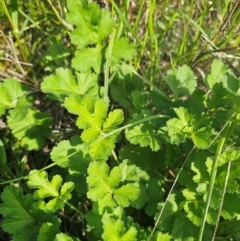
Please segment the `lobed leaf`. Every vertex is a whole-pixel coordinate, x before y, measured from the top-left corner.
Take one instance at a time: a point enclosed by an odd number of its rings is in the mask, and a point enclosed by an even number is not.
[[[157,130],[158,130],[157,122],[152,120],[149,120],[137,125],[135,125],[132,127],[130,127],[125,130],[125,134],[128,141],[133,144],[138,144],[142,147],[145,147],[150,146],[151,150],[153,151],[157,151],[160,149],[160,145],[161,141],[160,134]],[[142,112],[139,116],[138,114],[133,115],[131,122],[136,121],[138,121],[146,117],[148,117],[152,116],[152,112],[148,110],[142,110]]]
[[[89,165],[88,172],[87,182],[90,188],[87,194],[89,198],[93,200],[93,201],[97,201],[99,200],[109,193],[112,194],[113,190],[113,189],[117,187],[119,182],[121,179],[121,173],[116,166],[109,174],[109,168],[107,164],[99,162],[93,162]],[[111,174],[113,171],[115,175]],[[110,175],[111,175],[112,180],[111,178],[110,180]]]
[[[29,150],[37,150],[44,146],[46,138],[50,136],[52,129],[51,130],[52,120],[48,114],[44,113],[40,113],[40,112],[36,110],[28,109],[28,112],[24,119],[23,118],[20,122],[19,120],[14,118],[14,116],[10,115],[7,120],[9,126],[12,131],[12,134],[17,138],[21,140],[21,145]]]
[[[171,235],[168,234],[170,233],[164,233],[157,231],[156,231],[153,236],[153,241],[171,241],[172,239]]]
[[[103,131],[106,133],[108,133],[116,129],[118,125],[122,124],[122,123],[124,120],[123,111],[119,109],[115,109],[117,110],[114,110],[109,113],[107,118],[103,126]]]
[[[140,192],[139,187],[137,183],[129,183],[125,185],[120,187],[121,188],[116,189],[113,191],[114,197],[118,205],[123,207],[127,207],[130,205],[131,201],[135,201],[137,199]]]
[[[37,220],[36,220],[31,211],[31,210],[33,203],[33,199],[31,195],[29,194],[24,196],[22,192],[22,189],[14,186],[7,186],[9,187],[5,187],[3,192],[1,196],[3,203],[0,204],[0,212],[3,216],[5,218],[2,224],[2,226],[3,230],[10,233],[11,234],[15,234],[28,227],[33,226],[37,224]]]
[[[75,94],[79,94],[77,82],[75,77],[70,69],[69,69],[60,68],[56,69],[56,74],[54,75],[47,76],[41,84],[41,90],[45,93],[51,93],[55,95],[57,97],[61,99],[64,97]]]
[[[27,87],[20,84],[18,80],[11,78],[6,78],[4,81],[4,83],[0,83],[0,94],[1,92],[0,99],[0,116],[5,113],[5,111],[6,109],[15,107],[22,98],[19,97],[22,97],[27,93],[28,89]]]
[[[132,43],[131,44],[127,38],[118,38],[114,43],[112,52],[112,56],[111,56],[113,64],[115,63],[119,63],[123,60],[128,61],[132,60],[136,52],[135,47]]]
[[[104,231],[102,237],[104,241],[112,240],[121,241],[137,241],[136,237],[137,233],[137,231],[134,227],[130,227],[127,231],[125,227],[124,228],[124,223],[120,219],[116,220],[110,218],[106,221],[105,222],[103,227]]]
[[[226,193],[224,199],[223,208],[222,206],[221,214],[225,219],[230,220],[231,220],[238,217],[240,212],[240,207],[239,203],[240,199],[240,195],[238,194],[232,194]]]
[[[171,194],[168,199],[163,211],[161,215],[161,217],[157,225],[157,226],[159,230],[168,232],[168,230],[172,230],[174,220],[175,220],[176,215],[178,208],[178,206],[175,199],[176,199],[176,194]],[[163,206],[163,203],[159,203],[157,208],[160,212]],[[159,216],[159,212],[155,213],[155,220],[157,220]]]
[[[179,69],[174,69],[168,72],[166,77],[166,81],[169,86],[173,92],[174,94],[174,98],[177,99],[186,95],[191,95],[194,91],[197,85],[197,83],[195,79],[195,77],[192,71],[188,66],[184,65],[183,66],[178,68]]]
[[[89,47],[79,50],[78,49],[75,53],[75,57],[72,60],[72,67],[78,71],[83,72],[88,72],[92,69],[94,70],[96,74],[99,74],[101,69],[102,57],[102,55],[100,47]]]
[[[26,97],[21,97],[18,101],[16,105],[13,109],[9,111],[9,116],[10,114],[11,118],[17,121],[22,121],[26,116],[28,114],[30,103],[27,99]]]
[[[168,120],[166,124],[167,124],[167,128],[168,134],[170,138],[172,144],[178,144],[184,142],[185,142],[186,138],[186,133],[184,133],[184,127],[186,127],[182,122],[182,121],[176,118],[171,118],[173,119]]]
[[[150,216],[154,216],[154,214],[156,214],[158,206],[158,204],[162,199],[165,191],[164,190],[162,186],[162,182],[159,180],[155,178],[150,178],[147,183],[146,186],[147,194],[148,192],[147,199],[145,209],[146,214]]]
[[[38,241],[50,241],[54,240],[55,236],[60,232],[59,228],[51,223],[43,223],[39,231],[39,234],[37,238]]]
[[[42,199],[46,197],[57,197],[59,196],[59,192],[58,191],[62,183],[62,179],[60,175],[54,175],[51,182],[48,181],[47,172],[43,171],[41,172],[37,170],[33,170],[29,173],[27,185],[31,188],[37,188],[38,190],[34,192],[34,193],[33,197],[37,199]]]
[[[77,78],[78,86],[78,91],[80,95],[85,96],[85,95],[90,93],[92,96],[93,94],[97,96],[98,94],[98,88],[96,88],[97,84],[97,75],[89,71],[90,72],[82,73],[76,72],[75,74]],[[92,92],[92,94],[90,90],[93,90]],[[94,90],[92,89],[96,89]]]
[[[67,15],[67,21],[73,24],[77,27],[70,35],[72,42],[81,48],[84,48],[90,45],[97,44],[95,43],[101,44],[105,39],[111,32],[113,28],[114,23],[110,13],[104,9],[100,9],[98,4],[92,2],[88,4],[86,1],[82,2],[77,2],[71,1],[68,4],[69,13]]]
[[[58,233],[53,241],[80,241],[78,238],[70,236],[64,233]]]
[[[88,211],[85,216],[87,223],[87,229],[86,236],[87,236],[89,240],[93,240],[95,238],[100,238],[103,232],[102,221],[102,216],[96,209],[98,208],[96,204],[98,203],[94,203],[93,205],[93,209]],[[92,237],[90,236],[94,236],[94,238]]]
[[[226,74],[225,76],[227,70],[227,66],[225,66],[223,62],[217,59],[216,59],[212,62],[211,67],[211,72],[208,76],[207,74],[206,82],[209,88],[212,89],[215,84],[221,82],[225,82],[227,78]]]
[[[39,189],[37,190],[33,193],[33,197],[36,199],[43,199],[47,197],[53,197],[52,199],[48,201],[46,205],[46,209],[51,212],[55,212],[55,211],[64,207],[66,201],[72,198],[71,192],[74,188],[74,183],[72,182],[67,182],[62,185],[62,179],[60,175],[54,175],[50,183],[47,178],[47,172],[43,171],[32,170],[29,174],[28,178],[29,180],[27,183],[30,188],[35,188]],[[60,188],[61,186],[61,190],[59,190]]]
[[[56,146],[53,148],[50,154],[52,161],[56,163],[58,165],[62,167],[76,166],[81,167],[86,166],[86,165],[90,160],[89,156],[86,153],[86,148],[79,137],[77,136],[73,136],[70,141],[65,141],[67,140],[62,141]]]
[[[109,167],[106,163],[100,162],[92,162],[89,166],[88,170],[88,174],[87,181],[89,187],[89,191],[87,192],[87,196],[93,201],[97,201],[101,207],[101,211],[105,206],[115,207],[116,203],[121,206],[126,207],[130,205],[131,201],[134,201],[137,197],[139,193],[139,186],[135,183],[128,183],[119,187],[120,183],[122,179],[122,173],[120,167],[114,167],[110,172]]]
[[[186,215],[179,215],[175,220],[173,226],[173,228],[171,234],[175,241],[192,241],[196,240],[197,236],[197,235],[199,231],[198,227],[193,224],[189,219],[184,216]]]
[[[137,90],[142,91],[143,89],[143,82],[139,78],[134,75],[132,75],[131,71],[125,67],[121,65],[116,69],[116,73],[114,77],[110,87],[111,97],[112,97],[114,101],[118,102],[121,106],[132,106],[133,100],[131,100],[131,98],[132,92]]]

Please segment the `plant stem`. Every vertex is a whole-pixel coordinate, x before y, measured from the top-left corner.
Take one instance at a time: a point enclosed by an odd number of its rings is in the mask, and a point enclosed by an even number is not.
[[[66,204],[67,205],[73,210],[77,213],[82,217],[84,218],[84,216],[85,216],[83,212],[82,212],[71,204],[69,202],[65,201],[64,201]]]
[[[106,62],[104,70],[104,100],[108,105],[109,101],[108,95],[109,81],[109,77],[110,65],[112,53],[113,46],[116,35],[116,30],[115,28],[110,37],[110,40],[106,56]]]

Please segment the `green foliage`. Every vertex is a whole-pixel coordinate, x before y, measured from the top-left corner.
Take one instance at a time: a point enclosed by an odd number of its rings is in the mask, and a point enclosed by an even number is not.
[[[111,136],[106,138],[101,138],[105,135],[112,131],[116,130],[118,125],[120,125],[123,121],[123,114],[122,110],[118,109],[111,111],[107,116],[107,111],[108,107],[104,100],[100,99],[96,101],[91,97],[84,97],[82,100],[77,97],[69,97],[65,99],[65,106],[70,113],[76,114],[79,116],[76,123],[79,128],[84,130],[81,135],[82,141],[87,144],[90,144],[89,149],[89,153],[92,158],[106,160],[111,153],[114,148],[114,144],[116,140],[117,134]]]
[[[72,198],[71,192],[74,188],[74,183],[70,182],[67,182],[62,185],[62,178],[58,175],[53,176],[51,182],[48,181],[46,171],[41,172],[33,169],[29,174],[27,184],[29,188],[38,189],[32,194],[23,195],[23,192],[21,188],[13,186],[6,187],[1,197],[3,202],[0,206],[0,213],[6,218],[2,225],[3,229],[13,235],[13,240],[78,240],[80,239],[71,238],[60,232],[60,220],[53,213],[60,209],[64,208],[66,202]],[[45,198],[48,198],[47,202],[44,201]],[[52,200],[49,200],[51,196]],[[61,235],[63,239],[60,239]]]
[[[0,115],[4,114],[7,109],[16,107],[19,98],[24,96],[27,92],[27,88],[23,86],[18,82],[15,80],[11,78],[7,78],[9,79],[5,79],[4,83],[0,83],[0,91],[1,95],[0,100]],[[26,109],[27,105],[25,105],[25,107]]]
[[[48,159],[41,163],[37,163],[40,159],[28,158],[24,169],[27,174],[23,179],[17,170],[10,172],[8,167],[9,159],[5,147],[4,138],[0,140],[0,159],[1,175],[11,175],[18,184],[5,187],[1,195],[0,212],[3,216],[2,229],[11,235],[12,240],[69,241],[83,240],[149,241],[175,240],[180,241],[207,240],[226,237],[230,240],[239,240],[240,194],[240,153],[238,149],[239,143],[240,87],[238,77],[229,66],[217,59],[212,62],[210,72],[202,80],[186,65],[174,67],[157,83],[153,81],[160,72],[155,63],[157,46],[153,32],[153,15],[154,2],[150,1],[148,29],[151,44],[136,39],[136,31],[141,12],[127,24],[127,3],[122,15],[120,7],[111,0],[112,12],[101,7],[93,1],[81,0],[67,0],[66,21],[61,22],[68,26],[71,42],[75,47],[71,64],[66,64],[65,68],[58,66],[45,66],[45,70],[56,70],[42,81],[40,88],[44,95],[42,102],[49,98],[54,104],[58,101],[64,110],[62,116],[66,119],[64,124],[54,130],[58,115],[57,109],[45,107],[53,116],[38,110],[28,88],[11,78],[0,84],[0,115],[6,119],[10,133],[26,151],[41,150],[49,153],[52,163],[48,166]],[[57,63],[65,64],[63,57],[71,56],[68,49],[60,51],[62,43],[49,45],[45,57],[48,61],[61,60]],[[146,67],[141,62],[145,49],[153,57],[150,68],[142,73],[139,66]],[[171,21],[181,15],[177,11]],[[206,35],[196,22],[199,32]]]
[[[39,189],[37,190],[33,193],[33,198],[37,200],[47,198],[45,197],[50,197],[54,198],[52,199],[46,203],[46,209],[50,212],[54,212],[59,209],[62,209],[64,206],[66,201],[67,201],[72,198],[71,192],[74,188],[74,183],[70,182],[67,182],[62,185],[62,179],[60,175],[54,175],[50,183],[47,179],[47,173],[43,171],[44,172],[40,172],[36,170],[32,170],[29,174],[29,180],[27,184],[31,189],[35,188]]]
[[[177,68],[179,69],[174,69],[168,72],[166,77],[166,81],[169,86],[171,89],[174,95],[174,98],[177,99],[184,96],[185,95],[191,95],[194,91],[197,85],[194,75],[190,68],[188,66],[184,65],[184,66]]]
[[[59,219],[54,215],[48,213],[41,209],[39,203],[33,201],[33,197],[31,194],[23,195],[22,189],[14,186],[10,186],[5,188],[1,196],[3,202],[0,206],[0,212],[5,218],[2,224],[3,229],[13,235],[13,240],[20,240],[18,241],[27,240],[37,240],[38,233],[41,227],[45,223],[49,223],[55,227],[54,230],[58,230],[60,223]]]
[[[167,121],[167,128],[164,128],[164,130],[167,130],[170,138],[170,142],[174,144],[178,144],[186,141],[186,138],[191,138],[194,144],[200,149],[206,149],[209,145],[211,141],[211,131],[212,133],[211,127],[205,125],[207,121],[211,123],[211,122],[207,116],[203,115],[200,117],[196,115],[196,116],[189,114],[188,110],[183,107],[178,107],[180,108],[174,108],[174,112],[175,112],[178,118],[173,118]]]
[[[2,141],[0,138],[0,166],[3,170],[7,169],[7,159],[5,149]]]
[[[86,149],[85,145],[82,143],[80,138],[76,136],[71,138],[71,142],[66,140],[61,142],[56,146],[52,149],[51,156],[52,161],[56,163],[58,165],[62,167],[82,166],[83,163],[86,162],[90,161],[90,158],[87,156]]]
[[[119,38],[121,39],[117,39],[114,43],[112,53],[112,57],[111,61],[114,63],[120,63],[121,60],[130,61],[134,56],[136,51],[133,45],[129,42],[127,38]]]
[[[38,150],[44,146],[46,138],[50,137],[51,131],[52,120],[49,115],[45,113],[41,113],[40,111],[30,107],[30,103],[26,96],[28,92],[28,88],[22,85],[14,79],[10,79],[6,79],[4,83],[0,83],[1,94],[0,115],[5,113],[5,109],[6,110],[11,108],[7,117],[7,123],[12,132],[13,135],[20,141],[22,146],[29,150]]]
[[[27,148],[28,150],[39,149],[44,146],[45,142],[45,139],[50,136],[51,132],[51,128],[50,127],[52,123],[52,120],[48,114],[41,113],[38,111],[29,109],[25,117],[25,118],[20,121],[10,115],[8,118],[8,124],[9,126],[12,130],[13,135],[20,140],[21,140],[21,145]]]
[[[107,37],[111,32],[113,28],[114,23],[111,17],[109,12],[104,9],[100,9],[98,4],[94,3],[87,4],[80,1],[73,1],[68,1],[68,5],[70,12],[67,16],[68,22],[76,26],[76,27],[72,33],[71,36],[72,43],[76,44],[80,49],[75,52],[75,56],[72,61],[72,67],[77,70],[81,72],[89,72],[92,67],[97,74],[101,73],[102,58],[102,50],[104,53],[104,43]],[[79,7],[75,8],[77,4]],[[78,11],[75,10],[78,9]]]
[[[160,149],[161,137],[161,133],[157,131],[159,127],[157,121],[153,121],[145,122],[141,124],[135,126],[126,130],[125,132],[127,140],[128,140],[133,144],[138,144],[142,147],[150,146],[150,147],[153,151],[157,151]],[[146,110],[142,110],[141,114],[134,114],[131,121],[137,121],[143,119],[144,117],[148,117],[153,115],[152,111]]]
[[[127,230],[125,229],[123,221],[119,220],[120,219],[116,220],[110,218],[104,220],[104,231],[102,236],[104,240],[108,240],[131,241],[135,241],[137,240],[136,237],[137,232],[135,228],[133,227]]]
[[[109,207],[112,209],[117,206],[128,207],[132,201],[136,200],[139,194],[139,188],[137,182],[128,182],[123,185],[120,184],[122,179],[123,179],[122,174],[120,167],[114,167],[109,174],[109,168],[107,164],[99,162],[94,162],[89,165],[88,172],[87,182],[88,184],[89,190],[87,194],[88,198],[93,201],[98,202],[99,207],[99,211],[101,214],[105,207]],[[134,172],[133,175],[137,175]]]

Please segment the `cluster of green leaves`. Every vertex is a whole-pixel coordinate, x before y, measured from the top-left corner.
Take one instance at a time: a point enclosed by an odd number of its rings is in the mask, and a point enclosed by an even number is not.
[[[78,238],[90,240],[142,241],[151,240],[155,241],[166,240],[196,240],[203,226],[202,240],[211,240],[215,226],[219,224],[219,230],[216,235],[222,237],[226,235],[238,240],[239,234],[238,226],[240,214],[239,164],[240,153],[236,147],[239,143],[237,136],[240,130],[238,125],[240,108],[239,80],[225,64],[218,60],[213,61],[210,73],[205,79],[205,90],[199,89],[193,71],[186,65],[170,70],[165,77],[166,83],[172,92],[172,99],[157,88],[148,89],[132,69],[127,67],[126,62],[130,65],[136,50],[126,37],[121,37],[121,20],[114,21],[110,13],[93,2],[89,3],[85,0],[68,0],[67,21],[75,26],[70,36],[71,40],[77,47],[72,63],[72,68],[58,68],[55,73],[45,78],[41,85],[41,90],[61,102],[66,111],[76,116],[77,135],[68,140],[61,141],[52,149],[50,154],[53,164],[62,168],[63,178],[58,174],[53,175],[50,182],[45,171],[32,170],[27,177],[27,189],[36,189],[33,193],[24,195],[21,187],[10,186],[5,188],[1,196],[3,202],[0,206],[0,212],[4,218],[2,225],[3,230],[11,234],[14,240],[79,240]],[[22,141],[23,145],[31,145],[32,149],[40,148],[42,141],[38,135],[48,136],[51,123],[48,117],[29,107],[30,103],[26,97],[27,90],[22,89],[20,84],[12,80],[6,80],[0,87],[2,91],[0,113],[4,113],[6,109],[13,108],[9,113],[8,123],[14,135]],[[84,224],[83,231],[78,236],[62,232],[61,221],[58,215],[61,210],[78,215]],[[170,178],[177,176],[178,185],[168,195]],[[79,210],[78,202],[84,202],[85,210]],[[207,210],[206,221],[203,211]],[[234,223],[232,228],[228,221]],[[186,160],[186,165],[180,170]],[[230,129],[224,128],[229,124]]]
[[[37,150],[43,147],[45,143],[46,138],[50,136],[51,132],[52,118],[46,113],[42,113],[38,110],[32,107],[33,98],[26,96],[30,93],[27,87],[20,84],[17,80],[10,78],[7,79],[5,79],[4,83],[0,83],[0,90],[1,94],[0,99],[0,117],[4,114],[7,109],[8,111],[7,120],[7,124],[11,130],[14,137],[18,139],[23,147],[29,150]]]
[[[23,191],[21,187],[16,187],[13,185],[5,188],[1,196],[3,202],[0,206],[0,211],[4,218],[5,218],[2,224],[2,228],[8,233],[12,234],[12,240],[52,240],[58,241],[59,240],[71,240],[75,241],[79,238],[70,237],[60,231],[61,220],[53,213],[65,206],[65,202],[71,198],[71,192],[74,188],[74,183],[70,182],[67,182],[62,185],[62,179],[60,175],[53,176],[51,181],[48,180],[46,172],[42,171],[33,170],[29,173],[27,185],[32,189],[38,189],[32,194],[23,195]]]

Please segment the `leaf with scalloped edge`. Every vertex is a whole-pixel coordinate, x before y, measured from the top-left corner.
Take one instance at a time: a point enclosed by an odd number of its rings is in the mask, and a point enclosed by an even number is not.
[[[122,110],[117,109],[112,111],[107,115],[108,106],[103,99],[94,100],[93,98],[88,96],[81,99],[74,97],[69,97],[65,99],[65,106],[69,112],[79,115],[77,121],[77,125],[80,129],[84,129],[81,135],[81,139],[82,139],[84,143],[89,144],[89,153],[92,158],[105,160],[108,158],[115,146],[116,138],[117,134],[112,135],[106,138],[103,138],[105,134],[117,129],[117,126],[123,122],[123,114]]]
[[[12,134],[21,141],[21,145],[27,149],[30,150],[37,150],[44,146],[46,138],[48,138],[50,135],[52,131],[51,124],[52,126],[52,118],[46,113],[41,113],[40,111],[36,110],[28,109],[28,112],[24,119],[20,121],[16,120],[12,115],[8,116],[7,122],[9,126],[12,131]]]
[[[78,238],[70,236],[70,235],[63,233],[58,233],[53,241],[80,241]]]
[[[5,113],[5,110],[9,108],[13,108],[15,105],[12,101],[10,95],[8,91],[4,86],[3,83],[0,83],[0,94],[1,92],[0,99],[0,116]]]
[[[54,240],[54,237],[55,239],[56,234],[60,233],[60,232],[59,228],[51,223],[43,223],[39,231],[39,232],[37,240],[40,241],[50,241]]]
[[[34,191],[33,196],[35,199],[43,199],[47,197],[52,197],[52,199],[51,200],[47,202],[46,206],[49,211],[54,212],[59,209],[63,208],[65,204],[65,201],[67,201],[72,198],[71,192],[74,188],[74,183],[72,182],[67,182],[62,185],[62,177],[59,175],[54,175],[50,183],[49,179],[48,181],[47,173],[44,171],[32,170],[29,174],[28,178],[29,180],[27,183],[28,187],[33,189],[37,189],[39,190]]]
[[[145,147],[149,146],[150,147],[152,151],[157,151],[160,149],[161,139],[161,135],[158,131],[159,126],[158,128],[157,121],[155,120],[149,120],[137,125],[135,125],[126,129],[125,132],[126,137],[129,142],[136,145],[140,145],[141,147]],[[152,111],[144,109],[143,109],[140,114],[134,114],[130,122],[139,121],[143,119],[143,118],[150,117],[153,115]]]
[[[167,128],[168,134],[170,137],[171,143],[174,144],[178,144],[184,142],[185,142],[187,136],[186,133],[183,132],[185,126],[182,122],[182,121],[176,118],[171,118],[173,119],[168,120],[166,124],[167,124]]]
[[[6,78],[4,81],[3,86],[8,90],[10,98],[11,98],[12,102],[16,102],[19,98],[19,97],[23,97],[29,90],[29,88],[27,86],[20,83],[19,80],[11,78]]]
[[[136,183],[129,183],[127,184],[122,186],[114,190],[113,193],[116,201],[118,205],[124,207],[128,207],[132,201],[136,200],[140,192],[139,189],[139,185]]]
[[[79,50],[78,49],[75,53],[75,57],[72,60],[72,67],[78,71],[83,72],[87,72],[91,70],[92,69],[94,70],[96,74],[99,74],[101,69],[102,57],[101,49],[98,47],[90,47]]]
[[[136,237],[137,235],[137,231],[134,227],[130,227],[128,230],[124,227],[124,223],[123,221],[119,219],[115,220],[115,219],[109,217],[108,219],[105,218],[103,227],[104,231],[103,232],[102,237],[104,241],[112,240],[119,241],[137,241]]]
[[[82,169],[83,171],[86,170],[86,167],[91,160],[90,156],[87,154],[88,150],[86,146],[82,141],[79,136],[73,136],[70,140],[70,141],[66,140],[62,141],[56,146],[53,148],[50,154],[52,161],[56,163],[58,165],[62,167],[74,167],[72,166],[78,167],[78,170]]]
[[[157,231],[155,231],[152,238],[153,241],[170,241],[172,240],[172,236],[170,235],[168,234],[170,233],[164,233]]]
[[[198,234],[199,230],[199,228],[192,223],[188,218],[187,219],[183,213],[176,218],[174,222],[173,227],[171,234],[175,241],[195,241],[197,237],[196,235]]]
[[[41,90],[45,93],[51,93],[58,97],[58,98],[62,98],[73,94],[79,94],[78,91],[78,87],[76,79],[71,70],[66,68],[57,68],[55,76],[54,74],[47,76],[41,84]]]
[[[62,179],[60,175],[57,175],[53,176],[52,180],[50,183],[48,180],[47,172],[45,171],[39,172],[41,171],[36,170],[32,170],[29,174],[28,178],[29,180],[27,183],[30,188],[37,188],[38,190],[34,192],[33,197],[36,199],[42,199],[46,197],[57,197],[59,194],[58,190],[62,184]]]
[[[2,224],[2,226],[3,230],[12,234],[20,232],[23,229],[30,226],[36,225],[36,221],[37,222],[31,212],[31,210],[33,203],[33,197],[29,194],[28,194],[24,196],[21,188],[13,186],[8,186],[10,187],[6,187],[1,195],[1,200],[2,198],[3,203],[0,204],[0,212],[5,218]]]
[[[33,198],[31,194],[23,195],[23,190],[19,187],[17,187],[13,186],[6,187],[1,195],[1,199],[4,202],[0,204],[0,213],[3,215],[4,219],[2,223],[2,227],[5,232],[12,234],[13,240],[23,241],[27,241],[36,240],[40,228],[43,222],[47,222],[51,223],[57,227],[59,227],[60,223],[59,219],[55,216],[47,212],[45,206],[42,206],[43,209],[39,209],[39,207],[36,202],[33,201]]]
[[[123,111],[120,109],[116,109],[112,111],[108,114],[108,118],[107,116],[105,123],[104,121],[103,130],[104,133],[108,133],[116,129],[118,125],[122,124],[122,123],[124,120]]]
[[[196,146],[200,149],[204,149],[208,148],[208,147],[211,142],[211,134],[212,130],[211,126],[208,126],[205,124],[207,123],[211,125],[211,122],[208,117],[204,116],[198,117],[198,115],[194,115],[190,113],[189,113],[188,109],[187,109],[183,107],[178,107],[180,108],[173,108],[178,118],[173,118],[167,121],[166,125],[168,125],[162,129],[167,131],[170,138],[171,143],[174,144],[178,144],[186,141],[186,138],[190,138]]]
[[[128,38],[124,38],[124,37],[116,40],[113,45],[111,60],[113,64],[115,63],[119,63],[121,60],[130,61],[134,56],[136,52],[135,46],[131,43],[129,42]]]
[[[238,194],[232,194],[226,193],[224,197],[224,201],[223,206],[221,212],[221,216],[222,216],[226,219],[231,220],[239,217],[240,209],[240,204],[239,206],[240,200],[240,195]]]
[[[88,197],[94,201],[97,201],[104,197],[108,193],[112,194],[113,189],[115,189],[118,185],[121,179],[121,172],[119,168],[118,167],[114,167],[110,173],[110,169],[109,167],[106,163],[98,162],[91,162],[88,168],[88,173],[87,182],[89,186]]]
[[[98,94],[98,82],[97,84],[98,79],[96,74],[92,73],[92,71],[88,71],[90,72],[81,73],[79,72],[75,72],[76,78],[77,76],[78,90],[79,94],[83,96],[90,94],[90,95],[97,96]]]
[[[102,160],[107,160],[110,155],[111,155],[113,150],[114,150],[115,146],[116,139],[116,135],[112,135],[112,136],[102,139],[93,143],[92,142],[89,149],[89,153],[90,155],[93,159]]]
[[[177,99],[186,95],[191,95],[194,91],[197,86],[197,82],[196,82],[194,74],[190,68],[188,66],[184,65],[180,67],[179,68],[168,71],[166,78],[166,81],[169,86],[173,92],[174,94],[174,98]]]
[[[221,60],[216,59],[212,62],[211,66],[211,70],[210,74],[208,74],[206,79],[206,83],[210,89],[212,89],[215,83],[224,82],[225,82],[227,78],[226,74],[225,76],[227,70],[227,66],[225,65],[224,64]]]
[[[80,47],[80,48],[84,48],[90,45],[97,44],[95,43],[101,44],[111,32],[113,28],[114,22],[109,11],[104,9],[100,9],[98,4],[92,2],[88,4],[87,2],[81,3],[76,3],[72,0],[68,0],[68,5],[69,13],[67,13],[67,21],[75,25],[76,27],[70,35],[72,43],[73,43]]]
[[[14,108],[18,103],[21,99],[20,97],[24,97],[28,90],[28,87],[24,86],[25,85],[20,84],[18,80],[11,78],[6,78],[3,83],[0,83],[0,116],[5,113],[5,110],[10,108]]]
[[[110,171],[109,167],[106,163],[98,162],[92,162],[89,166],[88,170],[88,174],[87,181],[89,188],[87,195],[92,201],[96,201],[102,205],[109,206],[113,208],[117,204],[120,206],[126,207],[130,205],[131,201],[134,201],[137,197],[139,193],[139,188],[137,183],[127,183],[123,185],[120,183],[122,179],[122,173],[121,169],[117,166]],[[102,202],[103,198],[105,201],[104,203]]]
[[[160,218],[157,225],[158,229],[158,230],[167,232],[172,229],[173,223],[175,219],[178,208],[178,206],[176,202],[176,194],[171,194],[168,199]],[[157,207],[158,210],[161,211],[163,206],[163,203],[159,203]],[[159,217],[160,212],[156,212],[155,215],[155,219],[156,221]]]

